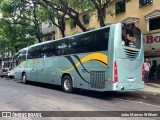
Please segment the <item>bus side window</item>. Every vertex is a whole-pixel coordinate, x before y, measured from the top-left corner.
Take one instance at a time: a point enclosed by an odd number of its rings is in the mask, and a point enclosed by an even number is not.
[[[98,30],[96,33],[95,47],[95,51],[99,51],[108,50],[108,45],[109,35],[109,31],[110,29],[109,28],[105,28],[105,29]]]
[[[43,45],[41,52],[42,52],[41,55],[43,59],[45,55],[46,56],[45,54],[46,52],[46,45]]]
[[[84,47],[83,48],[83,52],[93,52],[94,50],[94,46],[95,36],[95,32],[89,32],[91,33],[87,33],[83,36],[85,37],[82,37],[82,44]]]
[[[66,38],[66,40],[64,44],[65,46],[64,51],[64,55],[72,54],[72,49],[71,51],[72,45],[72,38]]]
[[[20,51],[17,61],[17,64],[19,64],[24,61],[26,60],[26,50],[22,50],[24,51]]]
[[[34,55],[35,51],[34,47],[30,48],[29,47],[28,52],[27,59],[34,59]]]
[[[95,36],[94,32],[89,32],[91,33],[86,33],[83,35],[76,36],[72,37],[72,41],[71,45],[73,46],[71,46],[72,50],[71,48],[72,54],[80,53],[91,52],[95,51],[94,50],[94,42]]]
[[[67,46],[64,40],[60,40],[62,41],[57,41],[56,44],[57,46],[55,51],[56,55],[60,56],[61,55],[66,55],[66,52]]]

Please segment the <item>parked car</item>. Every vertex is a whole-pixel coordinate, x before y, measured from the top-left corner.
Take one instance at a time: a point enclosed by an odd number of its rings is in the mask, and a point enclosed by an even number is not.
[[[6,77],[8,77],[8,71],[12,69],[10,68],[2,68],[2,70],[0,72],[0,76],[1,78]]]
[[[8,71],[8,77],[11,79],[15,77],[15,68],[14,68]]]

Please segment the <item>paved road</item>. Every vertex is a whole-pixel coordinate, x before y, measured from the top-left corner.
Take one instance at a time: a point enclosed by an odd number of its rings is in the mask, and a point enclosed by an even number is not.
[[[125,93],[109,92],[101,92],[85,91],[79,90],[72,94],[65,93],[61,91],[61,87],[52,85],[44,84],[37,84],[33,83],[25,85],[23,84],[19,81],[11,80],[4,78],[0,80],[0,111],[14,111],[12,110],[19,111],[149,111],[147,110],[154,111],[160,111],[160,100],[159,94],[153,95],[155,94],[147,94],[140,92],[129,92]],[[139,119],[137,120],[145,119],[143,118],[128,118],[124,117],[126,118],[109,118],[115,120],[113,119],[120,120],[121,119],[126,120],[130,119],[132,120]],[[159,120],[159,118],[145,118],[146,119],[151,120],[149,119],[154,119]],[[84,118],[87,119],[99,119],[97,118]],[[83,118],[76,118],[81,120]],[[53,118],[49,118],[47,119],[51,119]],[[71,118],[71,119],[75,119],[75,118]],[[62,118],[65,119],[67,118]]]

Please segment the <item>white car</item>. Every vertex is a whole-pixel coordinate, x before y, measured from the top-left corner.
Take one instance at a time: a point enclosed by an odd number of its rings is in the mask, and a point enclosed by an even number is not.
[[[8,77],[8,71],[12,69],[10,68],[2,68],[2,70],[0,70],[0,76],[1,78],[6,77]]]
[[[8,72],[8,77],[11,79],[15,77],[15,68],[14,68],[9,71]]]

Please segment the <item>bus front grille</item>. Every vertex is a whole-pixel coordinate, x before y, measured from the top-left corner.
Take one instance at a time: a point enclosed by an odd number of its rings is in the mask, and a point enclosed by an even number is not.
[[[129,58],[133,59],[138,57],[138,55],[139,51],[132,50],[126,49],[125,48],[125,53],[127,57],[128,58]]]
[[[90,71],[90,87],[93,88],[101,89],[105,88],[105,71]]]

